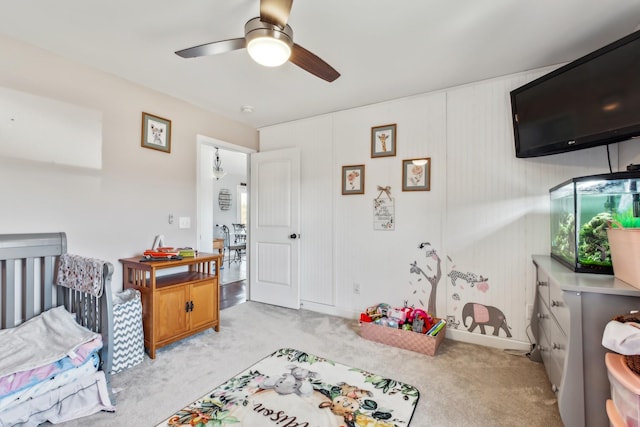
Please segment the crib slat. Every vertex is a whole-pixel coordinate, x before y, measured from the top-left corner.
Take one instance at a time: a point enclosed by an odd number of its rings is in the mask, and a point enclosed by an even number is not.
[[[44,257],[43,261],[42,270],[42,274],[43,280],[41,284],[42,293],[42,302],[41,306],[43,311],[50,310],[53,306],[53,293],[52,289],[54,278],[54,257]]]
[[[35,293],[34,280],[35,276],[34,267],[34,258],[28,258],[22,261],[22,308],[21,319],[29,319],[33,317],[35,313]]]
[[[15,299],[16,292],[15,285],[15,262],[12,258],[7,260],[3,261],[2,265],[4,274],[1,281],[2,283],[2,329],[9,328],[15,326],[15,305],[16,297]]]

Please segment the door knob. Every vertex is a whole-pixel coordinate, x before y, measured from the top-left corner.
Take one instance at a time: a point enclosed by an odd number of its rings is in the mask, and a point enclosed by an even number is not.
[[[293,233],[290,235],[289,236],[290,239],[295,239],[299,237],[299,234]]]

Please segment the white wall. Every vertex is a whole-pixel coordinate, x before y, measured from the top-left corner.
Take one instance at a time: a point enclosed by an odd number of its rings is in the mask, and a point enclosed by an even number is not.
[[[101,119],[102,139],[101,168],[78,167],[43,161],[21,159],[0,155],[0,233],[51,232],[63,231],[67,233],[69,252],[101,258],[112,262],[116,268],[113,285],[116,290],[121,289],[122,283],[119,258],[135,256],[151,245],[156,234],[164,234],[168,245],[197,247],[196,225],[198,213],[196,203],[197,135],[205,135],[234,144],[255,149],[258,144],[258,135],[255,129],[198,108],[179,100],[147,89],[111,75],[76,64],[41,50],[0,36],[0,86],[14,90],[95,111]],[[143,111],[172,120],[172,145],[170,154],[141,147],[141,115]],[[177,218],[191,217],[191,229],[179,229]],[[2,138],[0,145],[13,144],[11,140]],[[168,222],[168,214],[174,214],[174,224]],[[51,145],[62,142],[50,137]]]
[[[461,323],[446,332],[450,338],[506,348],[528,348],[528,306],[533,305],[534,281],[531,254],[549,253],[549,188],[572,177],[608,172],[606,148],[602,147],[533,159],[515,159],[510,110],[509,91],[549,71],[545,69],[482,82],[260,129],[260,151],[296,146],[302,149],[302,193],[304,198],[301,279],[303,307],[355,318],[365,307],[383,302],[396,306],[409,305],[427,308],[432,287],[428,277],[410,272],[414,263],[429,277],[435,277],[439,258],[442,271],[436,290],[436,314]],[[504,331],[493,337],[493,328],[468,332],[461,320],[461,309],[466,302],[476,302],[497,307],[505,314],[512,336],[508,339]],[[401,159],[432,157],[431,190],[427,192],[401,192]],[[372,202],[379,195],[378,186],[390,186],[395,202],[396,225],[394,231],[373,231]],[[397,123],[397,153],[396,157],[370,158],[370,127]],[[341,191],[341,167],[354,164],[365,164],[365,194],[342,196]],[[448,275],[452,270],[474,273],[488,279],[482,284],[470,284],[457,278],[455,287]],[[617,170],[618,147],[612,145],[613,171]],[[329,219],[318,214],[331,210],[334,215]],[[354,293],[354,283],[360,284],[360,294]],[[419,244],[429,242],[420,250]]]

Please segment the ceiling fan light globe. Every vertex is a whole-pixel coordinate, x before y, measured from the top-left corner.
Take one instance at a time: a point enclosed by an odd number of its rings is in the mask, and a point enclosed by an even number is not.
[[[269,67],[277,67],[287,62],[291,54],[291,49],[290,45],[281,40],[268,36],[254,38],[248,42],[247,47],[249,54],[254,61],[261,65]]]

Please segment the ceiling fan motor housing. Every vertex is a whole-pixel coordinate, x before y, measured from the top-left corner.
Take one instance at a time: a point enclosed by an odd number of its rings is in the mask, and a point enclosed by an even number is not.
[[[272,66],[277,66],[287,61],[290,55],[293,45],[293,31],[288,24],[284,28],[262,21],[258,17],[250,20],[245,24],[245,35],[246,45],[250,54],[255,60],[263,65]],[[254,56],[255,50],[253,45],[270,43],[277,46],[281,52],[281,59],[272,64],[265,63]]]

